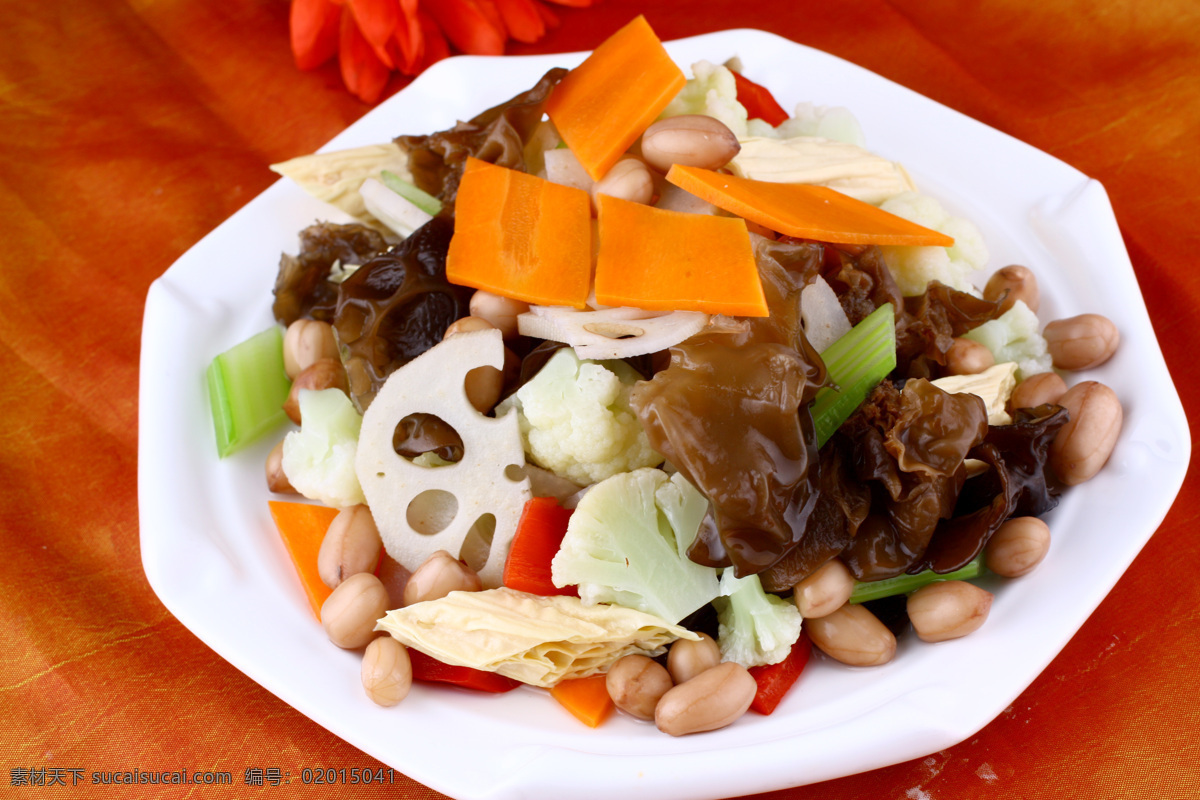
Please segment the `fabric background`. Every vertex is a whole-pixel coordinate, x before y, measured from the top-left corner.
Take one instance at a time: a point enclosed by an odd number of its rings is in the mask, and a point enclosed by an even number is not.
[[[290,61],[286,0],[82,0],[30,3],[3,0],[0,33],[0,575],[0,796],[133,796],[121,790],[86,786],[12,787],[13,770],[229,770],[234,787],[139,787],[142,798],[319,797],[337,794],[326,787],[247,788],[240,779],[248,767],[359,767],[380,765],[298,713],[214,654],[165,610],[143,576],[139,553],[136,475],[138,363],[143,305],[149,284],[194,243],[276,179],[266,165],[312,151],[369,110],[343,90],[335,66],[299,73]],[[1163,349],[1189,414],[1197,410],[1196,336],[1200,101],[1200,6],[1186,0],[1160,2],[861,0],[839,3],[725,0],[608,0],[592,9],[562,9],[562,25],[535,46],[511,47],[513,53],[587,50],[641,11],[665,40],[734,27],[762,28],[850,60],[1059,157],[1106,185]],[[1200,697],[1195,690],[1200,658],[1196,474],[1194,468],[1162,527],[1081,631],[1009,709],[970,740],[922,759],[817,785],[759,795],[774,800],[889,798],[1200,798]],[[429,798],[438,794],[401,776],[393,787],[356,789],[355,796]]]

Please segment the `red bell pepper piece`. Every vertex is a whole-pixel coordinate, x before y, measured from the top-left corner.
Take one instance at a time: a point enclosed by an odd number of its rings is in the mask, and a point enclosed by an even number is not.
[[[520,682],[497,673],[478,670],[468,667],[449,665],[410,647],[408,653],[411,662],[413,679],[417,681],[449,684],[463,688],[492,693],[503,693],[519,687]]]
[[[786,658],[777,664],[753,667],[748,670],[759,686],[750,708],[764,715],[769,715],[774,711],[786,693],[796,681],[807,663],[811,652],[811,643],[803,631]]]
[[[735,80],[737,92],[737,99],[746,109],[750,119],[761,119],[774,127],[787,120],[789,116],[765,87],[751,81],[735,71],[731,71]]]
[[[502,582],[508,588],[545,596],[559,595],[578,596],[577,588],[571,586],[560,588],[555,586],[551,578],[551,562],[561,546],[572,511],[561,507],[553,498],[535,497],[527,502],[517,526],[503,572]]]

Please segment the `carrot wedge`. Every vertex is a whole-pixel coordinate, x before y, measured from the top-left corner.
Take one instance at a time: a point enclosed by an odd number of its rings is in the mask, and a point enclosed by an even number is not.
[[[607,717],[614,707],[606,686],[606,678],[603,674],[588,677],[564,680],[550,689],[551,696],[578,719],[593,728],[598,727]]]
[[[757,317],[766,317],[769,313],[745,221],[741,219],[662,210],[604,195],[599,196],[599,247],[595,283],[596,301],[608,306],[627,306],[652,310],[675,310]]]
[[[707,170],[676,164],[666,175],[669,182],[727,211],[786,235],[831,243],[924,246],[952,246],[954,239],[826,187],[816,185],[776,183],[751,180]]]
[[[687,83],[684,74],[672,60],[643,16],[639,16],[598,46],[586,60],[568,73],[547,98],[545,109],[562,137],[593,179],[600,179]]]
[[[338,513],[338,509],[313,504],[268,500],[271,514],[292,561],[313,611],[319,621],[321,607],[332,591],[324,584],[318,572],[317,559],[321,543],[329,526]]]
[[[455,231],[447,254],[446,273],[450,282],[541,305],[585,306],[591,277],[590,207],[588,194],[580,189],[555,184],[532,175],[469,158],[455,199]]]

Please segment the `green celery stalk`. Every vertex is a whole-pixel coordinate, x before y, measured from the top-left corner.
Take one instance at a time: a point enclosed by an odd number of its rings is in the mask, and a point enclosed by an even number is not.
[[[967,580],[978,577],[986,572],[983,562],[984,558],[982,554],[958,570],[943,574],[938,574],[929,569],[913,575],[902,575],[878,581],[866,582],[857,582],[849,600],[850,603],[860,603],[901,594],[908,594],[931,583],[950,580]]]
[[[284,368],[282,334],[278,326],[273,326],[214,358],[207,369],[207,383],[217,442],[218,455],[223,458],[241,449],[284,421],[287,417],[282,407],[288,396],[291,385]]]
[[[829,378],[836,386],[826,387],[819,391],[811,406],[811,411],[817,436],[818,446],[822,446],[862,403],[873,388],[896,367],[896,347],[893,306],[889,303],[881,306],[826,349],[821,355],[826,365]]]
[[[390,189],[400,195],[431,216],[436,216],[442,211],[442,204],[440,200],[388,170],[382,170],[380,174],[382,183]]]

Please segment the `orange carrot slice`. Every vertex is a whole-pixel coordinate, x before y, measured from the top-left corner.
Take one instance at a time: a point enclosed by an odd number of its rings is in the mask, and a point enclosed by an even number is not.
[[[287,549],[315,615],[319,621],[321,607],[332,591],[322,581],[317,570],[317,562],[320,545],[331,522],[338,513],[338,509],[313,504],[268,500],[271,514]]]
[[[707,170],[676,164],[668,172],[667,181],[727,211],[786,235],[832,243],[926,246],[951,246],[954,242],[952,237],[924,227],[826,187],[814,185],[777,183],[751,180]]]
[[[580,189],[559,185],[531,175],[469,158],[455,199],[455,231],[447,255],[446,273],[450,282],[541,305],[563,305],[583,308],[587,298],[591,276],[590,209],[588,194]]]
[[[638,16],[595,49],[584,62],[569,72],[546,99],[545,110],[565,141],[593,179],[600,179],[675,96],[686,82],[684,74],[673,62],[643,16]]]
[[[598,727],[615,708],[606,688],[606,679],[603,674],[588,677],[564,680],[550,689],[551,696],[578,719],[593,728]]]
[[[686,310],[758,317],[769,315],[745,220],[662,210],[600,194],[599,199],[599,250],[595,282],[596,298],[601,304],[659,310]]]

